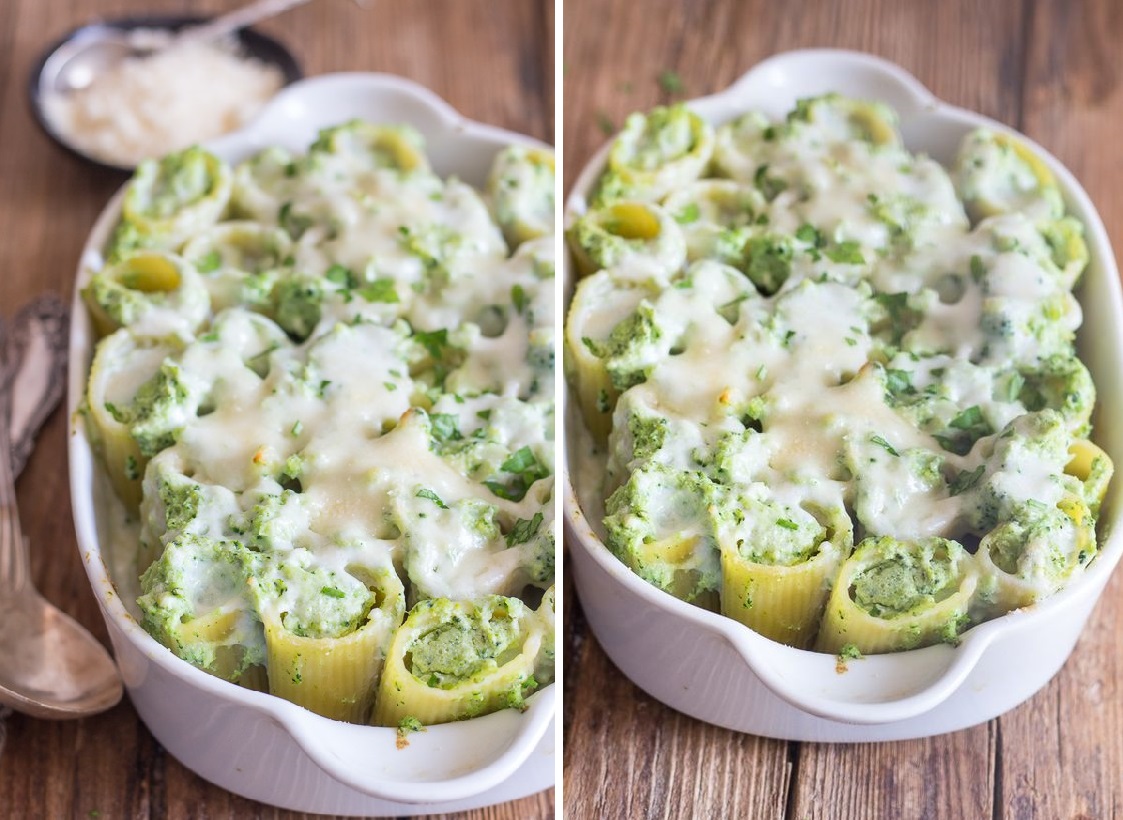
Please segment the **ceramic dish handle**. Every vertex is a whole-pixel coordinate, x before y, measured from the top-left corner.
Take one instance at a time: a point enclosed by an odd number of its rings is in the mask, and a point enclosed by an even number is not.
[[[315,763],[338,781],[365,795],[406,803],[440,803],[471,797],[497,787],[513,775],[534,753],[553,722],[555,706],[554,686],[547,687],[527,700],[527,712],[505,710],[471,720],[473,732],[464,732],[461,723],[435,725],[397,740],[395,732],[388,730],[371,731],[371,727],[325,720],[301,709],[285,708],[274,711],[274,717]]]
[[[883,724],[915,718],[930,712],[950,697],[964,682],[979,662],[992,638],[992,630],[979,628],[968,634],[957,647],[943,644],[910,651],[845,660],[817,652],[795,650],[775,651],[779,645],[747,630],[722,630],[736,651],[744,658],[752,672],[777,696],[805,712],[832,720],[855,724]]]

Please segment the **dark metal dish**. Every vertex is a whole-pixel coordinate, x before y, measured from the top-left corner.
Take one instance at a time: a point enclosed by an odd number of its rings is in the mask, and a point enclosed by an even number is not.
[[[42,131],[65,151],[93,165],[111,170],[131,173],[136,166],[118,165],[93,157],[72,144],[52,126],[44,108],[44,98],[52,91],[51,80],[46,71],[53,57],[65,47],[81,43],[91,43],[140,29],[168,30],[174,32],[208,22],[209,17],[164,15],[160,16],[140,16],[98,21],[74,29],[48,46],[34,63],[29,76],[28,91],[31,110]],[[302,78],[303,72],[297,60],[284,44],[251,28],[244,28],[233,33],[243,55],[277,67],[281,71],[284,87]]]

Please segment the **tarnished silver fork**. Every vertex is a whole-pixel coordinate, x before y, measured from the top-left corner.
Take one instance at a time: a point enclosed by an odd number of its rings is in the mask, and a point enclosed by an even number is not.
[[[16,501],[11,434],[13,395],[26,350],[34,349],[35,338],[24,339],[19,351],[13,341],[17,329],[9,324],[0,353],[0,662],[0,704],[34,716],[53,719],[79,717],[105,710],[120,700],[122,693],[121,679],[108,653],[85,628],[50,604],[36,591],[30,579],[28,546],[22,534]],[[43,366],[54,367],[58,357],[53,354]],[[34,325],[31,334],[44,332],[44,326]]]

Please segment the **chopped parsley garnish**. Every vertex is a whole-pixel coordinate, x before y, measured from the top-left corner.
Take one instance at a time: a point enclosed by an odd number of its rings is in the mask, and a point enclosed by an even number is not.
[[[424,498],[433,502],[442,509],[450,509],[435,492],[427,488],[420,488],[416,494],[416,497]]]
[[[330,266],[325,274],[325,278],[343,288],[352,289],[356,287],[358,282],[354,273],[349,269],[341,264],[335,263]]]
[[[820,247],[825,243],[820,232],[810,224],[805,223],[799,227],[795,233],[795,237],[801,241],[816,247]]]
[[[847,240],[828,248],[824,251],[827,257],[832,261],[837,263],[854,264],[863,264],[865,260],[858,242],[851,240]]]
[[[981,465],[970,471],[965,470],[960,472],[949,485],[950,495],[955,496],[972,489],[977,484],[985,471],[985,465]]]
[[[899,452],[883,437],[875,434],[870,437],[870,441],[886,450],[891,455],[895,457],[899,457]]]
[[[980,282],[985,275],[986,271],[984,264],[980,256],[976,255],[972,255],[970,259],[970,270],[972,278],[977,282]]]
[[[459,419],[456,414],[436,413],[430,416],[431,432],[433,439],[440,443],[458,440],[463,438],[458,426]]]
[[[290,432],[293,437],[297,437],[300,436],[303,430],[303,425],[302,421],[298,420],[292,425]]]
[[[338,599],[342,599],[346,597],[343,591],[333,587],[325,587],[327,586],[321,588],[321,594],[330,597]]]
[[[494,479],[488,479],[484,483],[496,496],[514,501],[521,501],[532,484],[550,474],[549,469],[541,463],[529,446],[524,446],[507,458],[499,467],[502,472],[510,474],[512,478],[505,483]]]
[[[222,258],[220,252],[216,249],[214,249],[198,260],[196,264],[197,271],[201,273],[209,273],[218,269],[222,263]]]
[[[529,303],[529,298],[521,285],[517,284],[511,288],[511,300],[516,309],[519,314],[524,314]]]
[[[1019,372],[1013,372],[1008,377],[1005,384],[1005,397],[1006,401],[1011,402],[1017,401],[1025,384],[1025,379]]]
[[[889,393],[894,397],[903,395],[912,394],[916,392],[911,382],[911,375],[908,371],[897,369],[886,369],[886,387]]]
[[[397,304],[400,300],[393,279],[379,278],[358,289],[357,293],[368,303],[374,303]]]
[[[689,203],[678,212],[674,218],[680,224],[690,224],[696,222],[700,217],[700,209],[697,203]]]
[[[798,530],[798,524],[790,519],[784,518],[780,518],[776,520],[776,524],[781,527],[790,530]]]
[[[611,118],[604,111],[598,111],[596,115],[596,120],[598,127],[603,134],[607,136],[613,135],[616,131],[616,127]]]
[[[977,427],[985,423],[979,406],[975,405],[962,411],[954,417],[948,426],[956,429],[967,430]]]
[[[535,513],[531,520],[522,519],[518,519],[515,525],[506,536],[506,544],[509,547],[528,542],[536,534],[543,520],[542,513]]]
[[[933,436],[945,450],[963,455],[970,451],[977,440],[993,432],[978,406],[974,405],[960,412],[949,423],[949,430],[956,431],[949,434],[937,434]]]
[[[762,164],[756,170],[754,177],[754,185],[761,192],[765,198],[770,201],[784,191],[788,186],[786,181],[777,177],[768,177],[769,164]]]
[[[684,85],[680,76],[677,72],[670,70],[664,70],[659,75],[658,82],[662,90],[669,95],[674,95],[681,94],[684,90]]]
[[[414,332],[413,339],[424,347],[434,359],[440,359],[448,346],[448,330],[443,328],[438,330],[429,332],[423,331]]]

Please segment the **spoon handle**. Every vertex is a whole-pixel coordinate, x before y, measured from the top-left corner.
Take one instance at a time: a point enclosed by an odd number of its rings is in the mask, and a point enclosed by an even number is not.
[[[0,591],[19,592],[27,585],[29,578],[29,559],[27,546],[23,538],[17,510],[13,468],[11,455],[10,430],[11,391],[6,387],[0,390]],[[8,362],[0,362],[0,373],[6,374],[0,383],[6,382],[11,374],[12,364]]]
[[[251,25],[259,21],[276,15],[310,1],[308,0],[258,0],[244,7],[223,15],[206,24],[188,29],[176,38],[179,43],[205,41],[215,39],[235,30]]]
[[[65,383],[69,308],[55,295],[48,293],[37,297],[20,309],[7,325],[6,335],[0,327],[0,357],[8,362],[10,407],[8,428],[14,476],[17,480],[34,446],[35,435],[60,400]],[[5,389],[0,379],[0,390]]]

